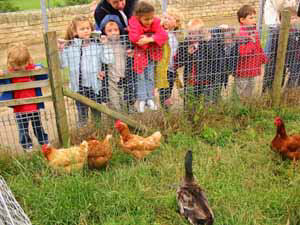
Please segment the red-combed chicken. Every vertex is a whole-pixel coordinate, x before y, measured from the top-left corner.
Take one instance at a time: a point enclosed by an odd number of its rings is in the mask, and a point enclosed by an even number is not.
[[[81,146],[74,146],[69,148],[65,148],[57,149],[45,144],[42,147],[42,151],[48,162],[49,166],[55,169],[60,171],[64,171],[68,173],[70,173],[73,171],[82,169],[87,159],[88,153],[88,143],[87,141],[83,141],[80,145]]]
[[[286,132],[284,123],[280,117],[276,117],[274,121],[274,123],[277,128],[277,130],[276,135],[272,141],[271,146],[272,149],[277,152],[284,158],[286,158],[286,157],[295,161],[300,159],[300,135],[292,135],[288,136]]]
[[[120,143],[123,150],[125,152],[133,156],[137,159],[142,159],[153,151],[160,146],[161,134],[159,131],[155,132],[151,136],[147,137],[142,137],[137,135],[131,134],[127,124],[126,124],[119,120],[117,120],[115,124],[115,128],[120,132]]]
[[[112,150],[111,145],[109,141],[112,137],[112,135],[107,135],[103,141],[100,141],[94,138],[93,138],[90,140],[88,140],[88,165],[90,169],[98,169],[107,166],[108,163],[112,156]]]

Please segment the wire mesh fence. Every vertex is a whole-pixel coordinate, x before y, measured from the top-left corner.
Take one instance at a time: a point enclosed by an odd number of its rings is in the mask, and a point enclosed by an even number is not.
[[[201,103],[207,106],[223,101],[230,101],[232,96],[237,96],[242,100],[259,99],[270,95],[275,74],[279,35],[279,28],[265,29],[261,39],[255,27],[232,27],[223,25],[215,28],[202,28],[198,30],[193,29],[184,31],[168,32],[168,40],[160,46],[151,43],[145,48],[130,42],[128,36],[106,36],[97,34],[94,38],[83,40],[76,37],[70,41],[65,41],[59,51],[61,66],[64,70],[63,74],[65,83],[70,89],[111,109],[137,118],[141,115],[147,115],[162,111],[188,110],[189,101],[193,104]],[[51,102],[40,113],[25,116],[26,120],[22,119],[22,115],[14,114],[10,111],[0,117],[1,129],[7,132],[1,132],[0,138],[2,147],[10,146],[27,148],[32,145],[33,136],[37,137],[34,143],[54,142],[57,137],[54,109]],[[292,25],[289,34],[282,84],[284,101],[288,103],[299,104],[300,67],[299,63],[300,31],[297,25]],[[90,108],[84,104],[65,97],[69,129],[76,129],[85,127],[90,123],[95,124],[99,121],[102,129],[111,128],[110,117]],[[34,126],[28,130],[29,122]]]

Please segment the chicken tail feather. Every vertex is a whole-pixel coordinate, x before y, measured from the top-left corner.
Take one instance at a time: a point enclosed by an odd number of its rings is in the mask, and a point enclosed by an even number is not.
[[[192,181],[193,179],[192,161],[192,151],[190,150],[188,150],[185,157],[185,180],[188,181]]]

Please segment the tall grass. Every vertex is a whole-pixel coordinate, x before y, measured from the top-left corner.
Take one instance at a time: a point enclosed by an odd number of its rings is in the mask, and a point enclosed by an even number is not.
[[[273,120],[275,116],[280,115],[284,120],[289,133],[296,132],[300,133],[299,107],[274,109],[262,106],[258,107],[244,105],[237,103],[230,105],[207,108],[200,107],[195,110],[193,115],[179,114],[168,115],[164,122],[160,121],[157,125],[164,133],[164,141],[159,149],[152,154],[144,161],[136,161],[124,153],[115,145],[113,149],[113,157],[108,170],[94,171],[89,171],[86,167],[82,172],[71,175],[57,175],[49,168],[39,152],[14,158],[10,157],[1,157],[0,170],[18,200],[31,219],[33,224],[54,225],[58,224],[79,225],[97,225],[101,224],[110,225],[181,225],[189,223],[177,213],[177,207],[175,197],[176,189],[184,172],[183,167],[183,158],[187,149],[192,149],[194,157],[194,173],[201,185],[205,190],[209,201],[215,214],[217,225],[265,225],[286,224],[288,219],[292,225],[300,224],[300,170],[299,166],[294,169],[290,161],[282,161],[280,157],[269,149],[269,145],[275,134]],[[117,134],[113,142],[118,142]],[[161,115],[151,120],[158,120]]]

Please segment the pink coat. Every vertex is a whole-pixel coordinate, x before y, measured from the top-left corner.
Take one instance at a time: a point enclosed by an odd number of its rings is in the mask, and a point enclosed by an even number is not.
[[[249,28],[242,25],[241,26],[239,36],[243,37],[247,39],[250,35],[251,36],[255,38],[255,43],[251,40],[250,40],[245,44],[241,44],[239,50],[239,54],[240,56],[238,61],[237,72],[237,76],[240,77],[253,77],[261,75],[261,65],[267,63],[267,58],[261,46],[258,33],[255,29],[256,28]]]
[[[168,35],[166,31],[161,27],[159,18],[154,18],[153,22],[149,28],[144,27],[139,21],[136,16],[132,16],[129,21],[129,39],[133,42],[135,46],[134,51],[134,70],[137,74],[141,74],[148,65],[148,53],[149,51],[149,56],[151,60],[157,61],[161,60],[163,54],[162,49],[162,45],[168,41]],[[140,40],[142,35],[152,35],[154,42],[152,43],[146,44],[142,46],[138,46],[136,43]]]

